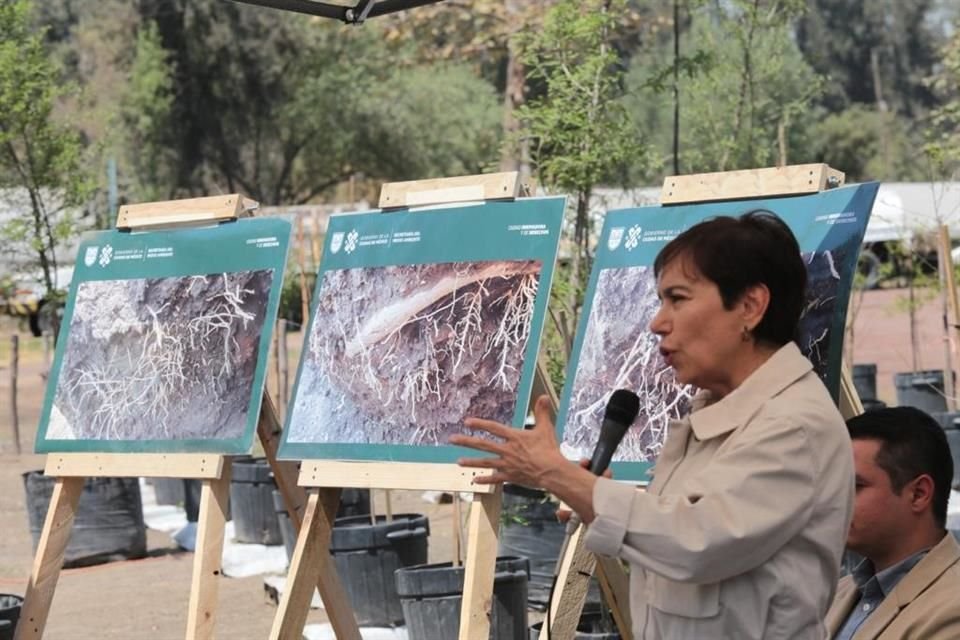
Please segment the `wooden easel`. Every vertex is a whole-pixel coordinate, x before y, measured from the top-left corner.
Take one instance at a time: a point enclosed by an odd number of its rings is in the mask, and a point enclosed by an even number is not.
[[[824,164],[810,164],[784,167],[667,177],[661,191],[661,204],[689,204],[715,201],[811,194],[844,185],[845,175]],[[624,640],[632,638],[629,601],[624,595],[628,590],[628,580],[619,560],[595,556],[584,547],[585,527],[581,525],[573,535],[561,564],[549,610],[549,619],[552,623],[549,638],[556,640],[568,640],[573,638],[581,615],[590,579],[596,569],[604,595],[611,607],[613,617]],[[845,363],[842,369],[838,408],[845,419],[864,412],[848,369]],[[548,639],[546,621],[539,639]]]
[[[211,639],[214,634],[227,504],[229,497],[231,458],[223,455],[182,453],[170,454],[127,454],[65,453],[48,455],[44,474],[57,477],[46,519],[41,534],[16,633],[15,640],[34,640],[42,638],[85,478],[90,476],[191,478],[202,479],[202,484],[193,572],[185,637],[189,640]],[[218,223],[251,215],[256,203],[237,194],[123,206],[118,213],[117,228],[124,230],[143,230]],[[281,427],[269,395],[264,390],[257,427],[258,434],[295,528],[300,528],[302,508],[306,501],[305,492],[296,482],[296,464],[289,462],[278,462],[276,457]],[[340,637],[359,637],[355,620],[350,616],[337,616],[336,611],[346,596],[332,563],[326,558],[319,558],[323,578],[314,583],[319,589]]]
[[[458,640],[488,640],[502,491],[498,486],[472,484],[473,477],[486,474],[483,470],[466,469],[453,464],[430,464],[305,460],[301,466],[299,484],[310,489],[303,521],[291,562],[285,588],[270,637],[274,640],[301,640],[313,587],[321,570],[319,560],[329,556],[330,538],[340,487],[376,489],[436,490],[473,493],[468,516],[464,587]],[[512,200],[522,195],[517,171],[494,174],[384,184],[378,206],[385,209],[502,199]],[[534,383],[534,396],[547,390],[540,367]],[[359,635],[341,635],[337,633],[338,640],[359,640]]]

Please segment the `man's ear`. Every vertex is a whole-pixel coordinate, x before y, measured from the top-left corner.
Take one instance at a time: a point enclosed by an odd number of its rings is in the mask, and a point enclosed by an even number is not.
[[[911,493],[910,498],[911,510],[915,513],[920,513],[930,508],[934,499],[935,488],[935,484],[932,478],[929,474],[922,474],[912,481],[909,489]]]
[[[751,286],[747,288],[741,297],[740,304],[744,325],[752,331],[762,320],[766,312],[770,302],[770,292],[768,288],[765,284],[760,283]]]

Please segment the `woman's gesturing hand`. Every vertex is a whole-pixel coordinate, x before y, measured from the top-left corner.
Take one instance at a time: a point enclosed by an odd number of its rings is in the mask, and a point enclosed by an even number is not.
[[[476,418],[467,418],[465,424],[468,428],[488,433],[500,439],[499,442],[473,436],[457,435],[451,437],[448,443],[491,453],[494,457],[480,458],[463,458],[458,461],[460,466],[491,469],[493,474],[475,477],[474,482],[480,484],[508,482],[534,487],[546,488],[546,474],[568,464],[560,451],[555,434],[555,427],[550,415],[549,399],[545,396],[539,396],[534,407],[535,424],[532,429],[524,430],[509,427],[498,422]]]

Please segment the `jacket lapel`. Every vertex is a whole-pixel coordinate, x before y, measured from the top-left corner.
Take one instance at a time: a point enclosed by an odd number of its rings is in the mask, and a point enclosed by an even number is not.
[[[899,613],[921,594],[945,572],[960,559],[960,547],[951,533],[947,532],[943,539],[905,576],[867,619],[854,636],[854,640],[873,640],[881,634]]]

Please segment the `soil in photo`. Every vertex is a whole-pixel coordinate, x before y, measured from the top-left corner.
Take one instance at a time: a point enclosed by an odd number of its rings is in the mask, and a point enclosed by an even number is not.
[[[315,308],[315,315],[303,361],[287,440],[291,442],[436,445],[445,443],[450,435],[463,431],[463,418],[474,415],[509,423],[512,419],[531,326],[542,264],[537,260],[397,266],[328,271],[324,274]]]
[[[121,441],[132,440],[222,439],[241,438],[247,426],[247,412],[273,273],[273,269],[181,277],[82,282],[79,287],[46,436],[48,440],[72,439]]]
[[[838,304],[838,289],[840,285],[841,272],[852,251],[856,254],[858,247],[854,242],[851,246],[842,246],[837,249],[829,251],[803,252],[802,257],[807,268],[808,278],[805,306],[800,319],[797,341],[802,353],[811,361],[818,375],[826,384],[828,375],[828,356],[832,347],[839,351],[842,347],[843,334],[835,335],[833,327]],[[841,344],[833,345],[834,340],[838,340]]]
[[[624,461],[652,461],[658,455],[666,436],[667,423],[686,412],[694,389],[677,385],[671,368],[667,366],[659,352],[659,340],[648,327],[659,306],[652,266],[604,269],[600,272],[574,378],[565,422],[562,449],[568,458],[577,459],[590,456],[597,440],[607,400],[614,390],[624,388],[636,392],[640,398],[640,413],[617,450],[614,459]]]

